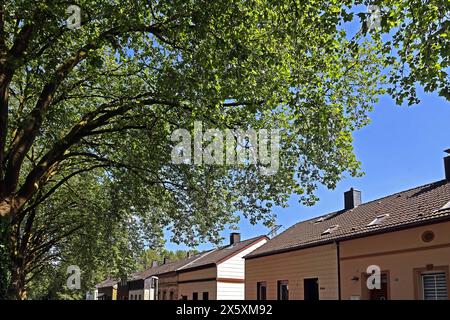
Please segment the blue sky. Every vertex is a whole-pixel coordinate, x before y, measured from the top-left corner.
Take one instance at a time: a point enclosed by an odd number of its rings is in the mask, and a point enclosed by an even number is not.
[[[444,179],[444,169],[443,165],[444,149],[450,148],[450,103],[436,94],[426,94],[419,91],[420,104],[412,107],[404,106],[397,106],[390,96],[383,96],[370,115],[372,121],[369,125],[354,133],[354,146],[356,155],[362,166],[365,176],[358,178],[345,177],[337,186],[335,190],[320,188],[317,193],[320,200],[314,207],[307,207],[300,204],[295,196],[291,197],[288,208],[275,208],[274,211],[277,215],[277,224],[282,225],[281,231],[300,221],[343,208],[343,193],[352,187],[362,190],[363,203],[372,200],[400,191],[431,182]],[[269,233],[268,229],[262,225],[253,225],[242,219],[239,225],[243,239]],[[187,248],[167,242],[167,249],[174,250]],[[229,230],[225,230],[221,235],[225,238],[224,243],[228,242]],[[201,250],[211,248],[212,244],[204,244],[197,248]]]

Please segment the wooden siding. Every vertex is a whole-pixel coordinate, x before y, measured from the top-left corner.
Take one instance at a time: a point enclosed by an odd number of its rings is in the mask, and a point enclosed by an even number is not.
[[[222,262],[217,265],[217,277],[220,278],[245,279],[245,261],[243,257],[248,254],[255,250],[262,245],[267,242],[267,239],[263,239],[256,243],[252,246],[242,251],[228,259]]]
[[[216,278],[217,272],[216,273],[216,268],[217,267],[213,266],[212,267],[193,270],[191,271],[185,271],[181,270],[179,274],[178,281],[181,282],[197,280],[202,279],[207,279]]]
[[[198,293],[198,299],[201,300],[203,292],[209,292],[209,300],[217,300],[217,288],[216,281],[212,280],[210,281],[192,282],[184,283],[180,283],[178,287],[179,298],[181,299],[182,296],[187,296],[188,300],[192,300],[193,295],[194,291]]]
[[[244,283],[240,283],[222,282],[218,281],[217,284],[217,300],[244,300],[245,298],[244,287]]]
[[[251,259],[245,260],[245,298],[248,300],[256,300],[257,296],[257,282],[263,281],[267,281],[267,299],[272,300],[277,299],[277,281],[282,280],[289,280],[289,299],[294,300],[303,300],[304,293],[303,280],[309,278],[319,278],[319,298],[322,300],[338,299],[338,278],[337,251],[335,243],[323,246],[304,249]]]
[[[179,299],[178,290],[178,275],[175,273],[169,273],[171,274],[161,275],[159,277],[159,290],[161,293],[160,299],[162,299],[164,290],[166,293],[166,300],[170,300],[170,292],[173,292],[173,300],[175,300]]]
[[[141,300],[144,300],[145,296],[144,288],[139,290],[129,290],[129,300],[138,300],[140,294],[141,296]],[[133,296],[133,298],[130,297]]]
[[[390,299],[421,299],[420,295],[416,293],[419,279],[414,270],[446,270],[450,265],[450,221],[438,224],[430,225],[353,240],[345,241],[340,244],[341,252],[341,285],[342,299],[367,298],[365,279],[367,267],[371,265],[378,265],[381,270],[389,273],[389,284],[388,288]],[[430,242],[422,242],[422,234],[426,231],[432,231],[436,237]]]

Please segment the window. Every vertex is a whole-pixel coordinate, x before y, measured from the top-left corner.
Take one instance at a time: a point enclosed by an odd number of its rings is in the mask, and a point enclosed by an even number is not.
[[[332,226],[325,230],[322,234],[322,235],[326,235],[330,234],[339,228],[339,225],[335,225],[333,226]]]
[[[209,292],[203,292],[202,299],[203,300],[209,300]]]
[[[170,291],[169,296],[169,300],[174,300],[174,292],[172,291]]]
[[[131,295],[130,298],[130,300],[133,300],[133,295]]]
[[[426,273],[422,274],[422,278],[423,298],[425,300],[448,300],[447,284],[446,273],[444,272],[436,272],[434,273]]]
[[[437,210],[438,211],[443,211],[449,209],[450,209],[450,200],[449,202],[444,205],[444,206]]]
[[[317,219],[313,222],[315,223],[319,223],[322,222],[326,220],[326,217],[321,217]]]
[[[370,226],[379,225],[382,224],[389,216],[389,214],[383,214],[378,216],[367,225]]]
[[[157,286],[157,281],[158,279],[153,277],[152,279],[151,277],[151,288],[156,288]]]
[[[277,294],[278,300],[289,300],[289,292],[288,281],[286,280],[282,280],[277,282]]]
[[[141,300],[141,294],[140,295],[139,293],[138,300]]]
[[[163,291],[162,298],[162,300],[166,300],[167,297],[166,296],[167,292],[166,294],[166,291]]]
[[[198,292],[193,292],[193,297],[192,295],[193,299],[194,300],[198,300]]]
[[[257,282],[257,300],[266,300],[267,284],[266,282]]]
[[[182,295],[181,298],[181,300],[188,300],[188,297],[186,295]]]

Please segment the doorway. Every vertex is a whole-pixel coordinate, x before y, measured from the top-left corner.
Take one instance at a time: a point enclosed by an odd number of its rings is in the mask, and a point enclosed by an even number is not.
[[[318,278],[312,278],[308,279],[304,279],[304,300],[309,301],[318,301],[319,299],[319,289]]]
[[[366,274],[364,278],[362,279],[366,280],[361,284],[364,286],[363,295],[363,299],[374,300],[389,300],[389,273],[387,272],[382,272],[380,276],[380,289],[369,289],[367,285],[367,281],[368,277]]]

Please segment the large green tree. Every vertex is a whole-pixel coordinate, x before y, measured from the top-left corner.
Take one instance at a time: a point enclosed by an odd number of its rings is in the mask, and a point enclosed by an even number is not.
[[[193,245],[204,240],[216,241],[224,225],[237,223],[237,211],[252,221],[272,222],[271,205],[285,205],[290,194],[298,193],[304,203],[312,204],[318,183],[333,188],[345,172],[359,175],[359,164],[352,150],[352,132],[368,122],[367,115],[379,92],[381,58],[377,45],[363,39],[349,40],[342,26],[343,16],[342,5],[351,5],[352,1],[275,1],[261,0],[239,1],[182,0],[166,1],[78,1],[83,19],[80,29],[69,29],[66,25],[68,4],[61,1],[1,1],[0,8],[0,214],[2,221],[2,252],[9,262],[1,265],[8,276],[8,297],[17,299],[26,298],[26,285],[51,263],[60,267],[76,262],[101,265],[97,257],[117,256],[117,265],[125,265],[133,259],[133,244],[159,244],[164,230],[171,229],[174,241]],[[170,159],[175,144],[169,136],[177,128],[192,129],[195,121],[203,121],[204,128],[281,129],[280,165],[276,174],[266,176],[258,165],[230,166],[174,164]]]
[[[450,99],[450,2],[446,0],[371,0],[369,1],[355,1],[355,4],[363,4],[367,6],[377,6],[379,11],[379,27],[368,28],[366,23],[370,18],[370,14],[363,11],[358,14],[363,24],[362,34],[369,33],[383,45],[383,53],[386,59],[386,71],[389,76],[389,82],[388,91],[399,105],[406,101],[410,105],[420,102],[416,92],[418,85],[426,92],[436,92],[449,101]],[[351,6],[348,10],[348,19],[352,19],[353,15],[358,11]]]

